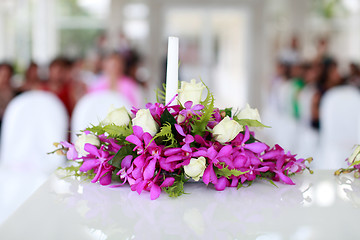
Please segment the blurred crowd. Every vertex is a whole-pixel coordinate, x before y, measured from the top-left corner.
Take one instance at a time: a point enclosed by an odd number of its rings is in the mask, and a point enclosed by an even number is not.
[[[328,45],[328,39],[324,38],[318,40],[317,45],[316,55],[313,59],[305,61],[301,58],[301,51],[299,42],[297,38],[293,37],[288,47],[281,50],[278,55],[278,60],[276,66],[276,73],[271,83],[271,103],[280,114],[287,115],[294,119],[310,126],[315,130],[319,130],[321,126],[320,111],[320,107],[323,96],[329,90],[340,85],[352,85],[360,89],[360,69],[359,64],[351,62],[345,71],[340,71],[338,62],[334,57],[329,54]]]
[[[82,97],[87,93],[108,90],[113,90],[118,92],[126,98],[132,106],[141,106],[143,98],[142,92],[145,84],[137,78],[137,72],[141,59],[138,53],[133,50],[119,52],[119,51],[106,54],[98,54],[95,60],[90,61],[81,58],[77,59],[71,59],[63,57],[58,57],[52,60],[46,67],[40,66],[35,62],[31,62],[23,74],[15,73],[13,64],[6,62],[0,63],[0,119],[2,119],[5,110],[10,101],[18,95],[31,90],[40,90],[54,93],[64,104],[70,117],[77,102]],[[15,84],[14,78],[20,79],[19,83]]]

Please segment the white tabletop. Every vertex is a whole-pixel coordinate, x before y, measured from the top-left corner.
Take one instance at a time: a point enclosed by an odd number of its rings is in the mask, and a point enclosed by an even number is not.
[[[185,187],[187,194],[174,199],[170,198],[164,193],[156,201],[151,201],[147,193],[139,195],[125,186],[118,188],[110,188],[70,178],[60,179],[53,175],[8,219],[0,227],[0,239],[7,239],[88,239],[256,239],[260,240],[311,239],[359,239],[358,222],[360,199],[360,180],[354,180],[351,174],[335,177],[332,171],[318,170],[312,175],[306,173],[294,177],[295,187],[278,183],[278,188],[264,181],[257,181],[251,187],[239,189],[226,189],[223,193],[199,183],[188,183]]]

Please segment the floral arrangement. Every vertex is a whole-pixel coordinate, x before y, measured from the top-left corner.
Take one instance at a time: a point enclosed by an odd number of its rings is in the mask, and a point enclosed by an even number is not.
[[[348,166],[347,168],[342,168],[336,171],[335,174],[335,175],[339,175],[342,173],[347,173],[354,172],[354,176],[357,178],[360,178],[360,145],[355,145],[355,148],[353,152],[350,157],[345,160],[347,162]]]
[[[206,85],[193,79],[191,82],[181,82],[181,88],[171,101],[165,105],[164,100],[164,91],[158,91],[157,97],[158,103],[148,103],[145,109],[132,108],[131,114],[124,108],[112,109],[107,116],[99,125],[90,127],[84,130],[74,144],[67,142],[61,142],[57,144],[60,148],[54,151],[61,154],[66,154],[68,159],[74,161],[79,164],[64,168],[77,176],[86,175],[94,183],[98,182],[102,185],[108,185],[115,181],[120,183],[110,186],[115,187],[128,183],[132,191],[142,192],[149,191],[151,200],[158,198],[162,190],[168,193],[170,197],[177,197],[184,193],[184,183],[190,179],[194,181],[201,181],[207,185],[212,184],[216,190],[221,191],[228,187],[235,187],[240,188],[245,185],[249,185],[258,178],[266,179],[275,185],[273,181],[281,181],[286,184],[295,184],[289,177],[306,169],[312,171],[304,164],[312,159],[297,158],[289,152],[285,152],[278,144],[272,147],[256,139],[252,128],[265,127],[262,123],[257,109],[253,109],[248,105],[240,111],[235,111],[231,108],[219,109],[214,106],[214,97]],[[202,93],[207,88],[207,97],[202,101]],[[177,100],[177,104],[171,103]]]

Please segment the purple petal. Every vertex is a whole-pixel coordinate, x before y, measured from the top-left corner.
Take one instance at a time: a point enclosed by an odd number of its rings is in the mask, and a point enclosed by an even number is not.
[[[153,137],[147,132],[143,134],[144,144],[145,142],[145,147],[148,147],[150,142],[153,144],[156,142],[152,141]]]
[[[97,159],[92,159],[84,161],[80,168],[78,169],[82,172],[86,172],[99,166],[100,163],[99,163]]]
[[[139,182],[136,187],[136,190],[138,193],[140,195],[147,183],[147,181],[142,180],[144,181]]]
[[[96,155],[94,156],[100,157],[99,151],[97,147],[91,144],[87,143],[86,143],[84,147],[84,150],[91,154]]]
[[[277,173],[277,174],[282,181],[287,184],[291,185],[295,185],[295,183],[287,176],[282,172],[280,171],[276,171],[276,170],[273,172]]]
[[[158,185],[154,184],[153,184],[150,190],[150,199],[153,200],[157,199],[160,195],[161,191],[161,189]]]
[[[221,177],[216,184],[214,184],[216,190],[218,191],[222,191],[228,186],[229,182],[227,178],[225,177]]]
[[[109,185],[111,183],[112,177],[111,171],[110,171],[106,173],[106,175],[101,177],[100,180],[100,184],[103,185]]]
[[[237,168],[244,167],[245,164],[247,159],[244,155],[241,155],[237,156],[234,160],[234,167]]]
[[[200,150],[192,153],[192,157],[194,157],[207,156],[207,152],[204,150]]]
[[[239,178],[232,178],[232,180],[230,186],[231,187],[237,187],[238,186]]]
[[[133,135],[130,135],[126,137],[125,140],[136,145],[137,146],[142,146],[142,142],[137,136]]]
[[[191,101],[187,101],[186,103],[185,101],[184,107],[187,109],[191,109],[191,108],[193,104],[193,102]]]
[[[181,148],[168,148],[170,149],[166,149],[164,152],[165,157],[166,156],[170,156],[180,153],[182,151]]]
[[[181,149],[186,152],[191,153],[192,152],[191,148],[189,144],[184,144],[186,145],[183,145]]]
[[[190,135],[186,135],[185,140],[184,138],[185,143],[190,143],[194,142],[194,137]]]
[[[205,184],[209,184],[211,182],[214,184],[216,184],[218,179],[217,178],[213,168],[213,165],[211,164],[205,169],[202,179],[203,177],[203,181]]]
[[[250,138],[250,134],[248,126],[245,126],[245,134],[243,140],[242,144],[243,143],[246,143],[249,139]]]
[[[265,172],[269,170],[269,167],[267,166],[262,166],[264,167],[257,168],[256,171],[263,172]]]
[[[175,181],[175,178],[171,177],[167,177],[169,178],[166,178],[160,186],[161,188],[164,187],[168,187],[173,185]]]
[[[203,146],[206,146],[207,148],[208,144],[205,140],[204,138],[199,135],[195,135],[195,141]]]
[[[173,155],[175,156],[171,156],[167,158],[166,157],[166,162],[170,162],[169,163],[171,162],[178,161],[183,159],[183,157],[179,155]]]
[[[132,176],[136,179],[140,179],[142,176],[142,168],[138,167],[136,168],[131,172]]]
[[[145,180],[151,179],[154,175],[155,169],[156,159],[152,159],[154,160],[151,160],[147,166],[144,171],[143,176]]]
[[[177,124],[175,124],[175,127],[179,134],[183,136],[186,136],[181,126]]]
[[[70,143],[65,141],[61,141],[60,143],[63,147],[68,148],[69,148],[73,146],[74,145]]]
[[[200,104],[196,104],[196,105],[192,107],[192,110],[197,111],[201,110],[205,107],[204,106]]]
[[[134,135],[138,137],[139,138],[141,138],[143,134],[144,133],[142,128],[138,126],[133,126],[133,129]]]
[[[247,144],[243,147],[255,153],[259,154],[265,151],[268,147],[266,144],[258,142],[254,142],[254,143]]]
[[[208,149],[207,153],[207,157],[212,160],[214,160],[217,154],[217,152],[213,146],[212,146]]]
[[[137,157],[134,159],[134,164],[138,167],[140,168],[144,166],[145,162],[145,156],[143,155],[141,155]]]
[[[127,155],[129,156],[125,156],[122,161],[121,163],[121,167],[124,168],[129,168],[131,164],[131,162],[133,158],[133,156],[131,155]]]
[[[67,153],[67,157],[69,160],[73,160],[78,158],[78,153],[75,148],[74,146],[70,146],[68,151]]]
[[[231,155],[230,154],[232,150],[232,146],[231,145],[227,145],[225,146],[221,149],[217,155],[217,158],[221,158],[220,157]]]

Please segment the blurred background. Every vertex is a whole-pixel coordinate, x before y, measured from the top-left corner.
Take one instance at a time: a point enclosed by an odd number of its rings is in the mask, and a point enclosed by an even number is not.
[[[171,34],[180,38],[180,58],[179,79],[188,82],[191,78],[202,79],[213,91],[218,108],[233,107],[240,110],[247,103],[259,109],[264,124],[273,127],[259,132],[259,138],[271,144],[278,143],[302,157],[314,156],[314,168],[330,168],[345,167],[344,159],[351,153],[353,145],[360,142],[359,92],[360,84],[360,0],[354,0],[118,0],[0,0],[0,116],[2,121],[10,103],[27,92],[40,91],[54,94],[65,107],[68,122],[67,131],[79,130],[71,128],[77,105],[89,94],[106,90],[116,90],[129,106],[143,107],[147,101],[155,101],[155,89],[165,82],[166,68],[167,39]],[[11,160],[3,152],[17,144],[4,145],[6,141],[4,119],[1,132],[0,165]],[[40,141],[29,141],[25,143],[39,145]],[[18,144],[15,151],[23,152]],[[7,133],[12,136],[20,136],[15,133]],[[49,151],[53,148],[46,142]],[[21,119],[29,121],[25,116]]]

